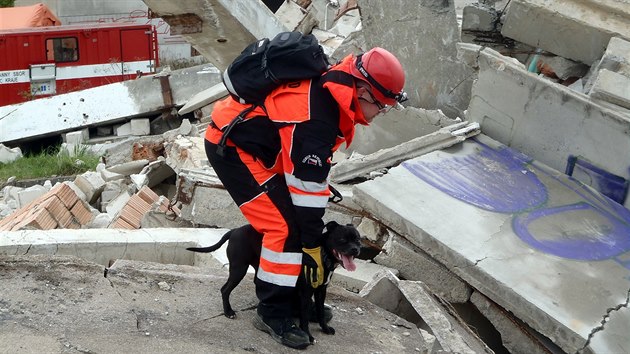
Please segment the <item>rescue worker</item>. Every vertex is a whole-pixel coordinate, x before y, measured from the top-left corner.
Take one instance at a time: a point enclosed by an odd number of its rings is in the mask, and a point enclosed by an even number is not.
[[[254,321],[255,327],[270,334],[277,342],[293,348],[304,348],[310,344],[308,335],[294,324],[290,314],[297,280],[303,266],[308,280],[314,288],[324,283],[322,272],[321,237],[324,227],[323,218],[330,194],[328,180],[333,152],[343,143],[349,146],[353,139],[356,124],[368,125],[378,114],[383,113],[406,98],[403,88],[405,80],[403,68],[395,56],[386,50],[378,47],[358,56],[349,55],[324,73],[321,77],[283,85],[267,96],[263,107],[257,107],[248,113],[240,124],[230,126],[230,122],[248,106],[239,103],[230,97],[216,103],[212,113],[212,120],[206,132],[205,148],[209,162],[227,190],[253,228],[263,235],[260,263],[255,282],[259,303]]]

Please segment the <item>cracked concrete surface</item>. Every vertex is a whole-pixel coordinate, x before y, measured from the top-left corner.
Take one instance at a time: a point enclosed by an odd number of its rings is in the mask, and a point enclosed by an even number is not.
[[[266,334],[255,329],[251,323],[257,302],[251,274],[232,293],[232,302],[238,317],[232,320],[223,316],[219,289],[227,278],[227,273],[217,261],[206,267],[197,267],[130,261],[118,261],[106,270],[104,266],[74,257],[40,255],[36,256],[0,256],[0,353],[127,353],[131,352],[144,353],[294,353],[295,351],[276,343]],[[318,341],[307,350],[314,353],[338,353],[340,348],[354,352],[407,352],[422,351],[424,340],[413,324],[383,310],[354,294],[333,285],[326,301],[333,306],[334,317],[331,324],[338,330],[334,336],[326,336],[314,324],[310,329]]]
[[[570,180],[562,173],[554,172],[539,162],[524,158],[495,141],[481,135],[456,147],[430,153],[408,161],[392,169],[383,177],[355,186],[353,200],[398,233],[408,235],[409,241],[439,261],[476,290],[515,315],[568,353],[613,353],[626,352],[630,346],[627,330],[630,326],[630,310],[623,304],[627,303],[630,274],[626,263],[620,261],[627,254],[628,214]],[[477,164],[478,159],[495,160],[492,164]],[[596,225],[597,227],[576,229],[574,225]],[[493,167],[479,170],[479,165]],[[541,201],[532,204],[537,197]],[[396,189],[403,184],[406,188]]]

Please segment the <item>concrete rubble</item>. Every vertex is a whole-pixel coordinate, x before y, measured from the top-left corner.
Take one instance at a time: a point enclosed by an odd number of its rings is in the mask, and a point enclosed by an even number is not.
[[[0,263],[25,262],[21,255],[46,255],[64,268],[65,257],[79,257],[85,270],[105,268],[115,286],[132,274],[150,279],[162,276],[202,279],[217,293],[225,274],[199,275],[198,270],[214,267],[218,273],[228,266],[224,247],[212,254],[193,254],[184,248],[215,243],[226,230],[246,223],[206,160],[203,138],[213,103],[227,94],[218,74],[249,41],[285,30],[313,31],[332,60],[379,45],[397,54],[406,69],[410,99],[402,110],[391,110],[366,129],[359,126],[353,145],[334,154],[331,181],[345,199],[329,206],[324,219],[356,225],[364,240],[357,272],[335,271],[332,296],[343,310],[341,317],[380,313],[394,329],[393,339],[369,351],[440,353],[620,353],[629,351],[630,241],[630,199],[627,195],[630,181],[630,3],[626,0],[580,1],[513,0],[509,1],[280,1],[274,14],[261,0],[251,8],[238,1],[206,0],[175,1],[144,0],[146,4],[214,64],[162,73],[162,79],[150,77],[0,109],[0,165],[21,157],[20,145],[43,136],[60,135],[69,151],[80,146],[104,154],[102,165],[68,180],[43,180],[24,185],[12,180],[4,184],[0,197],[0,258]],[[58,123],[27,129],[28,116],[52,105]],[[240,315],[251,316],[255,298],[250,281],[245,295],[239,293]],[[142,281],[133,286],[147,293],[174,285],[167,283],[143,288]],[[173,97],[164,98],[159,81],[170,81]],[[113,94],[126,98],[114,107],[101,101]],[[218,298],[198,305],[221,312]],[[163,263],[163,270],[141,262]],[[148,333],[151,322],[137,325]],[[330,352],[326,343],[314,351]],[[362,305],[350,311],[349,304],[359,301]],[[133,313],[150,311],[137,305]]]

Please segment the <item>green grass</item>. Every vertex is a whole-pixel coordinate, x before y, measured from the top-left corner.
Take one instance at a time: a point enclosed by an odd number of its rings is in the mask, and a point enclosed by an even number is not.
[[[50,177],[55,176],[65,176],[79,174],[89,170],[94,170],[99,162],[99,156],[92,154],[84,147],[77,147],[74,152],[74,156],[71,156],[67,153],[58,154],[59,150],[59,146],[48,149],[42,153],[34,155],[25,156],[9,164],[0,164],[0,185],[14,175],[18,180]],[[83,161],[78,163],[77,161]]]

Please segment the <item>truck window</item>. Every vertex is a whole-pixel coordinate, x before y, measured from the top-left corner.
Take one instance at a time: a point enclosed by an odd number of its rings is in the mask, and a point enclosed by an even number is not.
[[[78,42],[76,37],[67,37],[63,38],[51,38],[46,40],[46,55],[48,61],[62,62],[70,62],[78,60]]]

